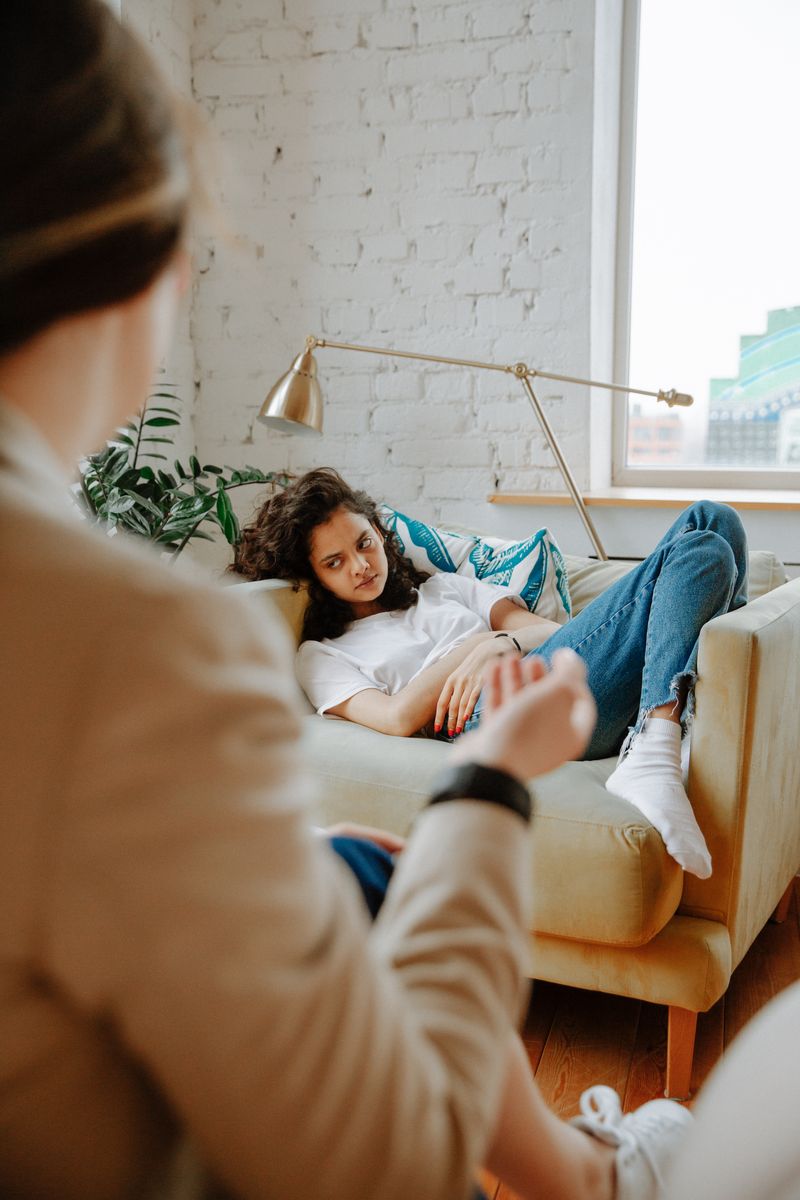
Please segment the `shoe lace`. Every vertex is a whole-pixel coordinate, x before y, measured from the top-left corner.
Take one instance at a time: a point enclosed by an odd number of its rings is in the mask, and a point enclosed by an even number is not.
[[[595,1085],[582,1094],[580,1101],[581,1113],[589,1120],[617,1130],[621,1128],[623,1114],[618,1094],[611,1088],[605,1085]]]
[[[639,1155],[646,1161],[659,1188],[664,1189],[665,1182],[658,1164],[649,1147],[658,1140],[658,1136],[673,1123],[665,1114],[657,1112],[640,1112],[623,1116],[619,1096],[613,1089],[604,1085],[595,1085],[584,1093],[580,1101],[581,1112],[590,1122],[615,1131],[620,1138],[620,1155],[626,1165]]]
[[[662,1132],[673,1124],[669,1119],[659,1114],[650,1113],[636,1117],[635,1122],[623,1121],[624,1136],[626,1136],[627,1148],[625,1154],[627,1161],[631,1161],[636,1154],[640,1154],[646,1161],[659,1188],[664,1189],[665,1181],[658,1163],[650,1149]]]

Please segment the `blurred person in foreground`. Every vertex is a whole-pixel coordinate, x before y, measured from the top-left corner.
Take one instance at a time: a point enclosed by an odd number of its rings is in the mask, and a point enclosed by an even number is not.
[[[456,1198],[469,1196],[481,1161],[525,1197],[655,1197],[690,1117],[677,1105],[659,1100],[624,1118],[610,1089],[590,1088],[576,1123],[562,1123],[542,1104],[514,1029],[525,995],[529,796],[523,781],[582,753],[595,717],[582,666],[568,650],[547,670],[540,661],[499,663],[491,670],[482,728],[462,741],[400,859],[379,916],[372,926],[350,872],[308,825],[309,782],[301,766],[297,699],[287,639],[231,591],[179,578],[142,547],[82,525],[67,496],[73,465],[141,405],[165,349],[188,272],[185,243],[192,193],[189,139],[148,53],[99,0],[6,0],[0,11],[1,42],[10,49],[0,81],[0,613],[5,711],[0,766],[0,1192],[4,1197],[103,1200],[187,1195],[193,1161],[236,1197]],[[184,1130],[198,1152],[179,1182],[174,1151]]]

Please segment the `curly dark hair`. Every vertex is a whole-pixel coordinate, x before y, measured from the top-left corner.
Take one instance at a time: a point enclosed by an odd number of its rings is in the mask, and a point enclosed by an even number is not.
[[[284,489],[269,497],[259,510],[254,521],[243,529],[229,570],[251,580],[278,578],[291,582],[297,591],[301,585],[307,586],[309,598],[300,641],[339,637],[354,619],[351,605],[335,596],[318,581],[309,564],[310,540],[314,528],[328,521],[337,509],[342,508],[365,517],[384,536],[384,548],[388,562],[388,579],[379,601],[385,611],[408,610],[416,601],[418,587],[428,576],[403,555],[396,537],[381,521],[376,503],[366,492],[351,489],[334,468],[324,467],[310,471]]]

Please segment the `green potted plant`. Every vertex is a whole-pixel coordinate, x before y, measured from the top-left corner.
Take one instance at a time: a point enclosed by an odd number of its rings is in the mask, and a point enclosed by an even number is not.
[[[234,489],[255,484],[274,488],[285,486],[292,476],[279,472],[264,472],[252,466],[236,469],[200,463],[195,455],[189,455],[188,466],[176,458],[172,472],[151,464],[168,461],[164,450],[174,446],[172,430],[180,424],[180,413],[163,401],[178,402],[173,394],[161,391],[151,396],[144,410],[116,433],[103,450],[80,461],[80,484],[75,494],[88,519],[104,526],[112,533],[122,530],[154,541],[173,561],[193,539],[215,540],[207,530],[209,525],[219,527],[228,543],[235,546],[241,531],[228,494]]]

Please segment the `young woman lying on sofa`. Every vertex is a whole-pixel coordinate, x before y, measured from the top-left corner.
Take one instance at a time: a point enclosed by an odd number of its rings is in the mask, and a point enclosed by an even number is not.
[[[410,735],[428,726],[436,735],[453,737],[480,722],[484,669],[499,655],[538,655],[548,663],[557,649],[569,646],[584,659],[600,717],[585,757],[600,758],[620,752],[619,762],[607,782],[608,789],[638,807],[661,834],[668,852],[685,870],[703,879],[711,874],[711,859],[681,779],[681,721],[691,712],[699,633],[706,621],[745,604],[747,597],[747,544],[741,521],[729,506],[699,500],[681,514],[648,557],[563,626],[528,611],[521,597],[495,585],[441,571],[427,576],[402,555],[395,538],[382,523],[377,504],[364,492],[351,489],[333,468],[321,468],[308,473],[264,504],[252,525],[245,529],[232,569],[250,579],[277,577],[308,585],[309,600],[296,665],[299,680],[318,712],[338,716],[389,734]]]

